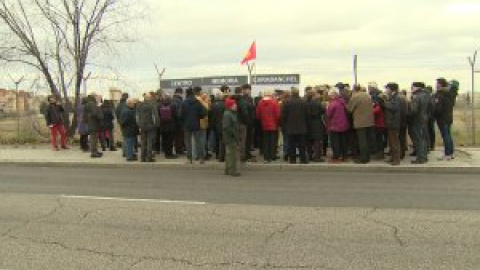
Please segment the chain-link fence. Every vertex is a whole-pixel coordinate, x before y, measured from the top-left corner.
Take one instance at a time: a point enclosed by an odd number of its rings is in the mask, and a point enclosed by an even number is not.
[[[43,115],[38,113],[30,113],[18,116],[14,114],[0,114],[0,144],[5,144],[44,143],[49,141],[49,131],[45,123],[45,119]],[[454,139],[457,146],[471,146],[473,141],[472,114],[471,106],[465,102],[458,101],[454,111],[454,123],[452,129]],[[480,109],[477,108],[475,113],[476,129],[476,144],[480,146]],[[437,128],[437,145],[441,145],[442,141]],[[116,127],[116,134],[119,133],[118,127]],[[116,138],[121,139],[118,134],[117,134]]]

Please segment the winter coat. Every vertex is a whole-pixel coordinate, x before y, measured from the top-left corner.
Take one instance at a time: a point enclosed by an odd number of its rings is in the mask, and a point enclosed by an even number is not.
[[[409,109],[408,109],[410,105],[407,99],[404,95],[400,94],[398,96],[400,108],[400,127],[404,128],[405,127],[407,126],[408,114]]]
[[[191,132],[200,130],[200,119],[206,116],[207,112],[206,110],[194,96],[189,97],[182,103],[180,111],[180,120],[182,124],[185,131]]]
[[[347,106],[348,111],[352,114],[353,120],[353,124],[355,129],[365,128],[374,126],[373,108],[373,104],[371,99],[369,95],[365,92],[354,92]]]
[[[326,122],[328,131],[340,133],[341,132],[346,132],[350,128],[348,116],[346,108],[345,100],[340,97],[335,97],[330,103],[327,109],[326,116]]]
[[[441,88],[436,91],[435,97],[435,118],[438,123],[450,125],[453,124],[453,108],[455,104],[456,94],[448,88]]]
[[[263,131],[275,131],[278,129],[280,118],[280,108],[276,100],[271,97],[264,97],[258,104],[256,110],[256,117],[260,120]]]
[[[89,100],[85,106],[84,114],[84,118],[85,124],[86,122],[88,126],[88,130],[89,134],[92,134],[101,131],[103,128],[103,114],[101,109],[98,105],[94,100]]]
[[[222,123],[222,136],[224,144],[227,145],[238,144],[239,138],[239,122],[237,112],[226,110],[223,116]]]
[[[110,108],[103,105],[101,107],[103,115],[103,126],[104,130],[108,130],[110,131],[114,129],[114,123],[115,116],[113,111],[114,110]]]
[[[162,101],[158,106],[158,115],[159,115],[161,131],[164,132],[175,132],[178,120],[178,115],[177,111],[176,106],[172,101]],[[161,115],[161,111],[163,107],[170,107],[171,113],[171,118],[170,120],[164,119],[162,119]]]
[[[390,98],[386,101],[384,105],[385,109],[385,124],[386,128],[391,129],[399,129],[401,126],[401,117],[400,98],[398,92],[397,93],[393,93]]]
[[[136,119],[136,110],[132,108],[126,108],[126,109],[122,111],[121,118],[119,119],[119,123],[121,126],[122,133],[124,137],[128,137],[129,138],[137,136],[139,133],[139,128]]]
[[[429,93],[422,89],[415,92],[412,96],[412,100],[410,103],[409,110],[408,114],[412,125],[426,125],[429,119],[429,115],[430,97]]]
[[[64,109],[61,105],[53,104],[49,104],[49,105],[46,111],[45,117],[47,126],[54,125],[64,125]]]
[[[325,125],[324,121],[325,109],[323,105],[320,100],[311,100],[307,103],[308,107],[308,131],[309,139],[317,141],[318,140],[323,140],[324,135],[325,131]]]
[[[300,135],[307,134],[308,130],[308,110],[306,102],[298,96],[297,97],[293,96],[292,98],[283,105],[282,116],[282,121],[288,135]]]
[[[137,123],[139,127],[142,132],[146,132],[151,131],[159,127],[160,127],[160,121],[157,108],[157,104],[153,101],[147,101],[140,103],[137,108],[136,117],[137,119]]]
[[[249,105],[244,95],[237,95],[233,97],[236,101],[237,105],[237,113],[238,119],[240,124],[248,126],[252,125],[252,117]]]
[[[221,134],[222,132],[222,127],[223,117],[225,110],[225,104],[224,100],[216,100],[213,105],[212,108],[212,124],[211,128],[215,130],[217,134]]]
[[[376,128],[385,128],[385,114],[380,104],[376,103],[373,108],[374,117],[375,125]]]
[[[124,99],[123,98],[117,106],[115,110],[115,116],[117,120],[117,122],[119,122],[121,117],[121,114],[125,111],[129,109],[126,103],[126,100]]]

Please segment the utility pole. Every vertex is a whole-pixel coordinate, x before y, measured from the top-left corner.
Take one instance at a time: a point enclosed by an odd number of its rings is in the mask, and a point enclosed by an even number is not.
[[[24,79],[24,76],[23,76],[18,80],[14,80],[13,77],[10,76],[11,79],[15,85],[16,91],[16,105],[17,123],[17,143],[20,143],[20,117],[19,100],[19,86]]]
[[[472,144],[475,145],[476,143],[476,134],[475,113],[475,73],[480,73],[480,71],[476,71],[475,68],[476,60],[478,51],[476,49],[472,57],[468,57],[468,60],[471,67],[471,84],[472,88],[471,93],[471,111],[472,131]]]
[[[354,55],[353,65],[354,79],[354,84],[357,85],[358,83],[358,56],[356,55]]]
[[[158,77],[158,81],[159,85],[158,89],[160,90],[161,88],[161,84],[162,78],[166,70],[166,68],[163,68],[162,71],[160,71],[156,63],[154,64]]]

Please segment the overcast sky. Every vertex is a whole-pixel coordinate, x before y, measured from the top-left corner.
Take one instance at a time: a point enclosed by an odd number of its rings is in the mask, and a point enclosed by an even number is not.
[[[338,0],[334,1],[314,0],[140,0],[139,5],[145,4],[145,19],[132,26],[134,35],[138,42],[119,47],[120,55],[103,59],[105,65],[111,65],[120,71],[120,78],[125,85],[121,87],[145,90],[156,89],[157,83],[154,62],[167,69],[164,78],[182,78],[209,75],[246,75],[247,69],[239,63],[253,40],[257,40],[257,73],[301,73],[303,86],[308,84],[352,82],[352,55],[359,54],[359,81],[364,84],[376,80],[381,86],[389,81],[397,81],[405,88],[413,81],[424,81],[430,84],[439,76],[460,79],[463,92],[470,89],[469,67],[467,59],[480,44],[480,1],[426,0]],[[102,88],[105,84],[96,83]]]

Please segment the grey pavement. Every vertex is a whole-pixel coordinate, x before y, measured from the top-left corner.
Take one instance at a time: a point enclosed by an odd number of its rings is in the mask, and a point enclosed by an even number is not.
[[[210,161],[203,165],[196,164],[190,165],[185,158],[173,160],[166,160],[161,155],[157,157],[157,162],[153,163],[143,163],[135,162],[127,163],[121,156],[120,151],[114,152],[106,151],[101,159],[91,159],[88,153],[84,153],[76,148],[64,151],[55,152],[45,145],[30,146],[32,145],[22,145],[20,146],[0,146],[0,164],[9,164],[14,165],[43,167],[48,166],[67,166],[86,167],[119,168],[127,166],[131,168],[153,168],[157,167],[179,169],[222,169],[224,165],[216,161]],[[280,161],[269,164],[265,164],[261,161],[256,163],[249,163],[246,167],[250,170],[292,170],[345,171],[368,171],[401,172],[409,171],[420,172],[471,172],[480,173],[480,148],[461,148],[457,149],[456,158],[451,161],[438,161],[436,158],[442,155],[441,149],[432,152],[429,157],[430,162],[422,165],[413,165],[409,162],[413,159],[409,157],[402,161],[400,166],[392,166],[387,164],[382,161],[373,161],[369,164],[363,165],[359,165],[351,163],[340,164],[318,163],[311,163],[307,165],[291,165]]]
[[[477,270],[480,265],[480,215],[477,211],[406,210],[402,209],[303,207],[207,204],[203,205],[182,205],[157,202],[109,200],[99,201],[93,198],[73,198],[51,195],[4,195],[0,196],[0,269],[22,270],[27,269],[110,269],[114,270],[199,269],[232,269],[236,270],[267,269],[302,269],[357,270],[369,269],[414,270]]]
[[[242,178],[233,178],[222,175],[222,170],[204,169],[189,170],[165,169],[161,161],[147,170],[121,163],[123,167],[72,166],[73,162],[65,162],[52,166],[23,166],[29,163],[0,163],[0,269],[17,270],[33,269],[64,270],[88,269],[143,270],[165,269],[194,270],[226,269],[239,270],[275,269],[366,270],[374,269],[413,270],[480,270],[480,175],[463,170],[455,172],[430,172],[352,171],[246,170]],[[73,150],[54,154],[73,157],[79,154]],[[32,150],[18,149],[33,159]],[[106,153],[113,159],[118,153]],[[473,159],[475,153],[464,156]]]
[[[0,166],[0,194],[45,194],[58,195],[62,194],[84,196],[115,197],[146,199],[200,201],[216,204],[239,204],[314,207],[353,207],[407,209],[452,210],[480,210],[480,178],[479,174],[463,173],[345,172],[292,171],[245,171],[243,177],[233,178],[223,175],[221,170],[166,170],[159,168],[144,170],[125,168],[106,169],[102,168],[52,168],[5,166]]]

